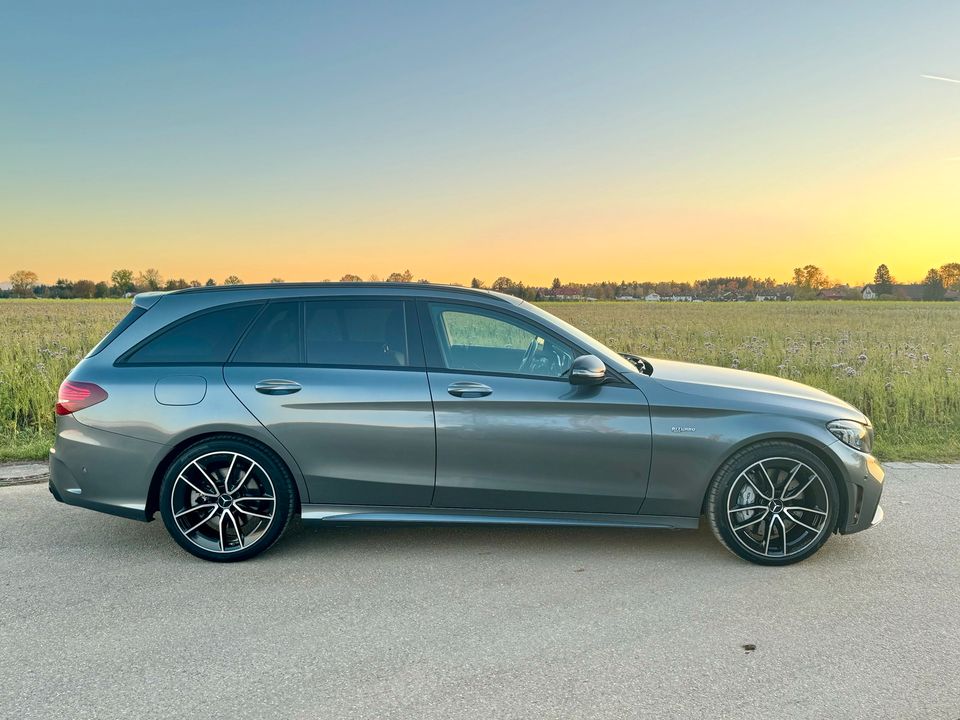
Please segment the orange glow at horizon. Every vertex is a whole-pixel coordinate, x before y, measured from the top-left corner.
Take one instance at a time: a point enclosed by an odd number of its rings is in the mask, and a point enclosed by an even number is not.
[[[489,283],[501,275],[530,284],[547,285],[555,276],[574,283],[607,280],[686,280],[743,274],[788,281],[793,267],[816,263],[833,279],[853,285],[869,281],[877,264],[886,263],[899,281],[920,281],[929,268],[960,260],[960,165],[930,161],[919,166],[895,169],[887,174],[836,178],[819,186],[737,192],[724,188],[683,203],[631,202],[628,184],[606,197],[509,198],[501,205],[434,208],[432,214],[387,207],[368,216],[347,212],[318,218],[305,213],[280,218],[238,207],[223,215],[213,212],[189,216],[154,216],[144,223],[90,209],[5,228],[0,263],[3,278],[18,269],[32,269],[48,284],[59,278],[105,280],[118,266],[137,271],[156,267],[164,277],[220,281],[233,273],[247,282],[264,282],[276,277],[289,281],[336,280],[348,272],[365,278],[410,270],[416,278],[467,284],[475,276]]]

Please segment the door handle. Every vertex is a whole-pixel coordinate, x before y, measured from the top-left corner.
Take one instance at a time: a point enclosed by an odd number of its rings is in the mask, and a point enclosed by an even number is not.
[[[254,387],[257,392],[268,395],[285,395],[295,393],[301,390],[302,386],[298,383],[294,381],[277,379],[268,379],[258,382]]]
[[[448,386],[448,393],[456,397],[470,398],[483,397],[492,394],[493,390],[488,386],[478,382],[464,381],[455,382]]]

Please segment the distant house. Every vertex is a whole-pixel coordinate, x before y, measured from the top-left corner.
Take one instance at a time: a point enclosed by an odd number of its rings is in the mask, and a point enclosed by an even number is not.
[[[817,294],[817,299],[828,300],[842,300],[847,298],[849,290],[849,288],[841,286],[830,288],[821,289]]]
[[[670,297],[666,298],[674,302],[692,302],[694,297],[686,295],[675,295]]]
[[[661,296],[655,292],[651,292],[645,297],[645,301],[650,302],[658,302],[661,300]]]
[[[731,291],[733,290],[721,293],[711,300],[719,302],[744,302],[748,300],[754,300],[753,296],[743,291]]]
[[[756,302],[773,301],[777,301],[779,297],[775,294],[765,294],[761,293],[756,296]]]
[[[945,293],[944,299],[950,301],[956,301],[960,300],[960,291],[956,290],[947,290]]]
[[[886,296],[901,300],[923,300],[925,296],[925,285],[918,283],[912,284],[894,284],[891,288],[890,294]],[[881,295],[873,285],[866,285],[861,291],[861,295],[864,300],[874,300]],[[955,291],[947,291],[943,299],[950,300],[958,299],[958,293]]]
[[[581,301],[589,299],[579,294],[549,293],[544,293],[541,298],[545,301],[554,301],[558,302],[565,301]]]
[[[541,294],[542,299],[550,301],[581,301],[586,299],[581,293],[579,289],[575,287],[565,286],[544,291]]]
[[[615,300],[620,301],[632,301],[636,299],[631,295],[619,295],[615,297]]]

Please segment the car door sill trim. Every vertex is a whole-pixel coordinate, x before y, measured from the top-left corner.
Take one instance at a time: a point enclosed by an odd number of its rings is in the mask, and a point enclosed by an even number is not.
[[[645,528],[696,529],[699,525],[699,518],[695,517],[561,512],[485,510],[468,510],[452,508],[421,508],[303,504],[301,514],[304,521],[347,522],[454,524],[501,524],[576,526],[612,526]]]

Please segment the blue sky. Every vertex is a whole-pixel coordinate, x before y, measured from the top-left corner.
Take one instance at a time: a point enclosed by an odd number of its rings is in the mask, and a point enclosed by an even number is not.
[[[960,78],[960,3],[933,3],[293,3],[37,3],[1,8],[0,207],[0,275],[26,265],[46,275],[107,275],[113,263],[162,266],[168,274],[237,272],[261,280],[250,256],[267,241],[285,254],[306,253],[300,261],[263,268],[263,275],[385,274],[403,265],[434,279],[465,281],[472,274],[511,274],[521,278],[675,277],[742,272],[786,277],[793,263],[817,262],[842,277],[856,272],[836,241],[843,236],[868,270],[886,256],[899,261],[908,227],[920,227],[927,252],[908,268],[913,275],[940,261],[960,223],[948,205],[960,173],[960,85],[923,79],[922,73]],[[610,264],[569,253],[586,239],[616,255],[642,246],[645,251]],[[679,262],[669,247],[703,248],[702,262]],[[475,270],[460,278],[455,269],[464,252],[474,253]],[[770,236],[781,238],[790,251],[768,247]],[[555,249],[559,257],[548,265],[542,256]]]

